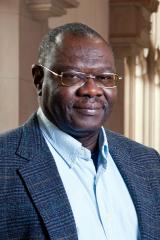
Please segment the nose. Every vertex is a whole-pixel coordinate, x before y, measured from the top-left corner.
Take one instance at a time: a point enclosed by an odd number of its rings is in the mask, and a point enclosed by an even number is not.
[[[87,96],[91,98],[96,96],[100,97],[103,93],[103,89],[97,86],[94,79],[90,78],[87,78],[86,82],[80,87],[79,86],[78,92],[79,96]]]

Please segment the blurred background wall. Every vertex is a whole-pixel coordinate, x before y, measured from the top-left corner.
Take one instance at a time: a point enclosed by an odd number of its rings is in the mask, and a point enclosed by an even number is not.
[[[5,131],[18,126],[24,122],[32,112],[37,110],[37,101],[36,92],[32,82],[31,71],[31,65],[37,61],[37,51],[41,38],[49,29],[68,22],[82,22],[96,29],[106,40],[110,41],[115,55],[117,72],[124,77],[118,86],[119,92],[118,100],[112,115],[106,125],[109,128],[147,145],[154,147],[160,152],[160,53],[159,49],[160,45],[160,9],[158,0],[0,0],[0,86],[0,132]]]

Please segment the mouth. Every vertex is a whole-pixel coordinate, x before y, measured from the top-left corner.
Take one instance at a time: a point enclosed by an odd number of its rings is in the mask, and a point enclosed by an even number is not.
[[[100,106],[95,106],[94,104],[90,105],[92,104],[84,104],[86,105],[74,106],[75,111],[83,115],[88,116],[92,116],[100,114],[100,112],[104,109]]]

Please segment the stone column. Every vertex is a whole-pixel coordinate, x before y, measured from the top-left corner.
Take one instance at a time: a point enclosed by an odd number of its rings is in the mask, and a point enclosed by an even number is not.
[[[33,83],[32,79],[31,70],[31,65],[37,62],[37,53],[39,44],[43,35],[47,32],[48,28],[48,18],[47,13],[48,15],[49,10],[43,2],[43,8],[40,9],[40,5],[31,6],[31,1],[25,1],[19,0],[19,21],[18,25],[19,31],[19,54],[18,58],[19,72],[19,77],[18,81],[19,89],[18,88],[19,93],[18,106],[19,104],[18,121],[18,125],[23,123],[29,116],[33,112],[37,109],[37,99],[36,90]]]
[[[148,48],[150,43],[150,32],[151,26],[150,19],[151,13],[157,11],[158,4],[158,0],[110,0],[110,41],[114,51],[117,69],[117,72],[124,76],[125,74],[124,69],[125,71],[124,64],[126,57],[131,65],[135,63],[134,62],[135,57],[139,55],[140,51],[144,48]],[[118,100],[111,118],[109,122],[109,126],[110,128],[124,134],[124,122],[125,111],[124,96],[125,78],[118,87],[119,93]],[[130,107],[129,117],[131,122],[133,113]],[[128,130],[132,132],[132,129]]]
[[[18,126],[20,122],[22,122],[31,111],[36,108],[36,98],[35,91],[33,90],[31,74],[31,64],[35,62],[36,60],[37,47],[41,38],[43,34],[48,28],[47,21],[40,22],[33,20],[33,19],[27,8],[25,1],[21,0],[0,0],[0,30],[1,28],[0,47],[1,56],[0,65],[0,131],[4,131]]]
[[[19,21],[18,14],[19,4],[19,0],[12,1],[6,0],[1,0],[0,3],[0,56],[0,113],[0,131],[5,130],[13,126],[17,126],[18,122],[18,116],[19,106],[18,102],[19,98],[19,85],[18,87],[19,69],[18,59],[19,53],[19,27],[18,29]]]

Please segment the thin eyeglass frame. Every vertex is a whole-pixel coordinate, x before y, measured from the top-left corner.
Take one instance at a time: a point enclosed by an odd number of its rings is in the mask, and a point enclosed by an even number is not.
[[[69,87],[74,85],[75,84],[68,85],[64,83],[62,77],[63,79],[63,73],[65,72],[61,72],[61,74],[59,74],[53,71],[41,64],[38,65],[47,70],[55,76],[58,77],[60,77],[62,87],[63,86]],[[89,78],[93,79],[97,79],[95,78],[97,77],[91,74],[86,74],[82,72],[75,72],[77,73],[81,73],[85,74],[87,80]],[[122,76],[121,78],[118,74],[114,73],[108,73],[106,74],[111,74],[115,76],[117,76],[117,81],[115,82],[118,82],[118,80],[122,80]],[[114,88],[118,86],[116,85],[111,87],[99,86],[95,81],[96,86],[102,88]],[[84,81],[80,86],[80,87],[84,85],[87,81]]]

